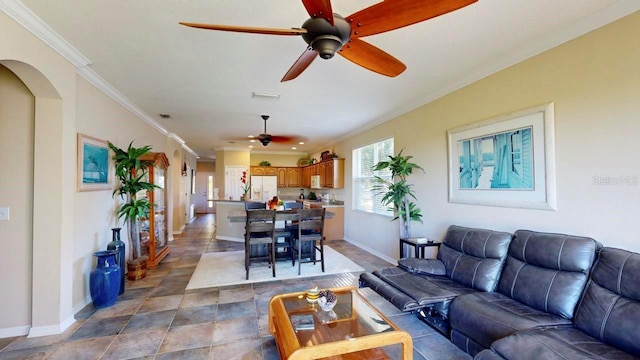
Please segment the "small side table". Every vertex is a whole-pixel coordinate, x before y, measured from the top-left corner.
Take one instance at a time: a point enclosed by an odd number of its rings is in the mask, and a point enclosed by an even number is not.
[[[400,238],[400,258],[405,258],[404,249],[404,245],[413,246],[414,248],[414,257],[424,258],[425,248],[428,247],[438,246],[442,243],[425,237],[414,237],[412,238]]]

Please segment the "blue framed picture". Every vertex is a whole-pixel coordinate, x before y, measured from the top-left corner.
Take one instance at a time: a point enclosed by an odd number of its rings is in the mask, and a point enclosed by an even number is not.
[[[552,103],[463,126],[448,131],[449,189],[449,202],[482,205],[550,210],[556,210],[555,179],[555,158],[553,105]]]
[[[84,191],[110,190],[112,187],[113,170],[109,147],[106,141],[86,135],[78,133],[77,142],[78,142],[77,179],[77,191]]]

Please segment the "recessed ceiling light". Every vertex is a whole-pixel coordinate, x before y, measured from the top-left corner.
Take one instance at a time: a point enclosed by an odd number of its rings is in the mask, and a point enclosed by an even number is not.
[[[159,114],[158,115],[162,118],[166,119],[170,119],[173,117],[169,114],[163,113]]]
[[[295,147],[290,148],[293,150],[294,150],[298,149]]]
[[[255,138],[255,136],[253,135],[248,135],[248,138]]]
[[[254,139],[249,140],[250,143],[254,143],[257,141]]]
[[[253,146],[251,145],[247,146],[250,148],[253,148]]]
[[[303,145],[306,143],[303,142],[299,142],[299,145]]]

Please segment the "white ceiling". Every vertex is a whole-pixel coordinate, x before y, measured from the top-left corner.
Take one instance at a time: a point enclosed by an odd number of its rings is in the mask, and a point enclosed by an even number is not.
[[[267,131],[273,135],[299,135],[307,138],[306,144],[298,147],[297,152],[310,152],[392,118],[499,70],[640,9],[639,0],[481,0],[465,8],[425,22],[364,39],[394,56],[407,65],[407,70],[394,79],[378,75],[337,56],[330,60],[318,59],[296,79],[281,84],[280,79],[307,46],[298,36],[275,36],[200,30],[177,25],[180,21],[277,28],[300,27],[308,16],[300,0],[20,0],[26,7],[90,61],[89,69],[122,94],[125,99],[142,110],[143,117],[153,120],[185,142],[185,146],[203,159],[215,158],[215,148],[247,148],[247,140],[228,141],[264,132],[261,114],[270,114]],[[332,0],[333,11],[345,16],[378,2],[378,0]],[[290,151],[291,147],[271,143],[266,149],[258,143],[254,151]],[[252,98],[252,92],[280,94],[279,100]],[[17,0],[0,0],[12,6],[22,6]],[[160,113],[171,114],[172,119],[161,119]]]

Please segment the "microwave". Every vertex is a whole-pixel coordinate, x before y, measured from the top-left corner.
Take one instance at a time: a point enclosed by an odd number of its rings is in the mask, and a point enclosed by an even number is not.
[[[320,183],[320,175],[312,175],[310,178],[311,181],[310,182],[311,188],[321,188]]]

